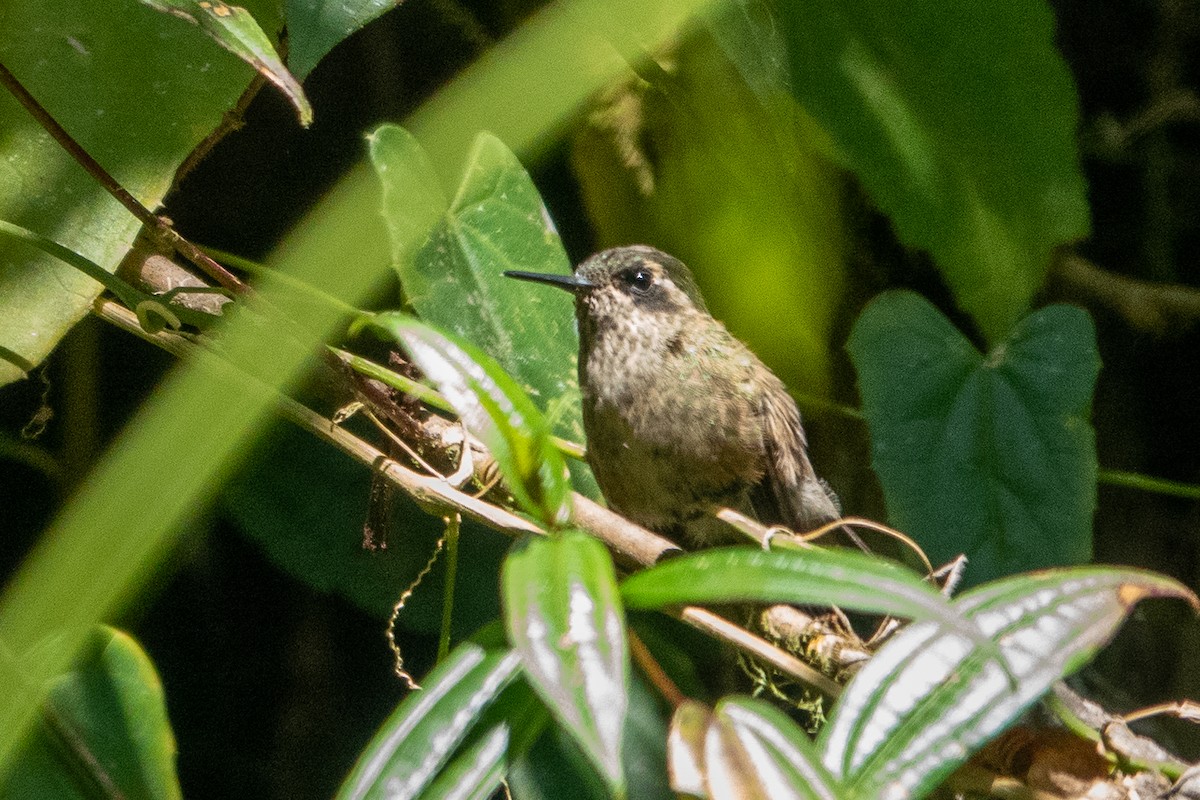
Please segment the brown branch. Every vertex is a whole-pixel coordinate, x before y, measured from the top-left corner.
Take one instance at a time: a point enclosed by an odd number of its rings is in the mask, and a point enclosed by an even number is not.
[[[1091,305],[1103,306],[1118,314],[1134,329],[1156,335],[1164,335],[1175,325],[1190,326],[1200,321],[1200,290],[1177,285],[1155,283],[1122,276],[1105,270],[1078,254],[1067,252],[1057,258],[1052,277],[1057,280],[1059,292],[1077,298]]]

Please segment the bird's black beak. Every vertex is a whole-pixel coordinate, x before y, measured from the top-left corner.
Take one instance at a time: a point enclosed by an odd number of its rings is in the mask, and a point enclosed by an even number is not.
[[[570,275],[535,273],[520,271],[506,271],[502,273],[507,277],[552,285],[574,293],[584,289],[592,288],[596,285],[574,273]]]

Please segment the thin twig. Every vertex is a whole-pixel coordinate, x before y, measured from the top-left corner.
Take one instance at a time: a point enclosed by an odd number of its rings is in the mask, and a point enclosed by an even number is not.
[[[159,238],[201,269],[224,287],[232,291],[242,291],[246,286],[239,279],[174,230],[168,220],[153,213],[127,190],[75,140],[1,62],[0,64],[0,84],[4,85],[46,131],[108,192]]]

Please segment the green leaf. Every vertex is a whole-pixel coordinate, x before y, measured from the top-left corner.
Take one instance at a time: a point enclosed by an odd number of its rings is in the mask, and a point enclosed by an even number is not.
[[[830,135],[844,163],[857,174],[872,197],[891,218],[905,244],[930,250],[962,307],[976,319],[991,342],[1002,340],[1028,309],[1033,294],[1041,287],[1055,246],[1087,235],[1089,214],[1076,141],[1078,122],[1077,100],[1069,72],[1054,45],[1055,21],[1049,5],[1041,0],[977,3],[966,0],[872,0],[850,6],[836,0],[780,4],[780,14],[790,43],[793,89],[801,104]]]
[[[176,744],[167,716],[162,686],[149,657],[129,635],[103,626],[97,630],[85,659],[72,671],[56,680],[42,708],[42,724],[31,733],[5,780],[0,781],[0,796],[65,800],[115,796],[168,800],[182,797],[175,768]]]
[[[621,585],[621,596],[627,607],[640,609],[692,604],[753,602],[831,605],[866,612],[892,615],[910,619],[940,618],[949,624],[954,618],[948,603],[934,587],[912,571],[886,560],[851,551],[815,549],[766,551],[751,547],[722,547],[675,557],[626,578]]]
[[[929,302],[909,292],[884,293],[866,309],[854,328],[847,347],[856,368],[872,441],[872,464],[882,482],[891,523],[916,538],[936,564],[964,553],[969,557],[968,580],[974,582],[1028,569],[1084,562],[1090,558],[1097,467],[1093,432],[1089,421],[1092,392],[1099,367],[1093,324],[1085,312],[1074,307],[1052,306],[1033,313],[985,358]]]
[[[214,49],[186,28],[134,0],[116,0],[112,3],[81,3],[74,0],[10,0],[0,10],[0,60],[94,158],[148,208],[159,206],[181,161],[219,121],[247,86],[252,74],[242,62]],[[84,172],[7,91],[0,91],[0,211],[0,218],[46,237],[113,272],[141,224]],[[39,364],[67,330],[87,312],[101,285],[26,244],[0,243],[0,352],[13,352],[30,365]],[[0,385],[22,377],[22,370],[0,359]]]
[[[711,797],[734,797],[794,798],[798,800],[830,800],[842,796],[838,782],[826,771],[811,740],[787,715],[766,701],[748,697],[729,696],[718,702],[705,742],[705,771]]]
[[[1009,725],[1056,681],[1083,665],[1110,637],[1134,603],[1145,597],[1178,597],[1197,602],[1190,591],[1172,579],[1134,570],[1080,568],[1055,570],[1013,577],[985,585],[960,597],[954,604],[998,644],[1017,683],[1010,682],[993,657],[962,637],[929,621],[909,625],[883,646],[846,687],[818,741],[825,766],[847,786],[854,797],[921,797],[986,741]]]
[[[628,701],[628,664],[623,613],[617,591],[614,568],[607,550],[596,540],[580,532],[569,531],[548,539],[524,539],[504,562],[501,579],[507,629],[512,646],[521,655],[526,677],[562,725],[570,732],[599,771],[614,794],[623,795],[626,781],[620,755]]]
[[[402,0],[344,0],[340,2],[328,2],[324,0],[285,0],[288,35],[288,64],[293,74],[300,80],[304,80],[317,63],[337,44],[385,12],[398,5]]]
[[[450,402],[468,429],[486,445],[495,459],[514,497],[523,508],[551,527],[564,523],[570,515],[570,489],[563,457],[553,445],[545,419],[522,390],[494,361],[471,344],[440,332],[411,317],[395,312],[372,316],[367,324],[373,329],[402,343],[414,362]]]
[[[549,419],[553,433],[573,442],[583,442],[582,416],[576,370],[578,346],[572,303],[566,293],[534,290],[501,274],[508,269],[570,274],[569,261],[538,192],[518,160],[496,137],[483,133],[476,138],[462,182],[453,200],[448,203],[425,153],[411,135],[396,126],[382,126],[370,136],[372,161],[384,191],[383,212],[389,227],[396,267],[407,300],[423,319],[465,339],[489,354],[530,394]],[[572,464],[576,487],[596,499],[600,494],[584,464]]]
[[[270,38],[247,9],[218,0],[140,0],[150,7],[197,25],[218,44],[250,65],[265,78],[283,92],[296,109],[302,126],[307,127],[312,123],[312,109],[302,87],[281,61]]]
[[[487,707],[515,676],[521,661],[512,651],[487,652],[475,644],[462,644],[425,679],[422,689],[409,695],[378,731],[337,794],[338,800],[407,800],[418,797],[438,776],[443,766]],[[455,775],[461,775],[472,772],[469,760],[455,765]],[[477,750],[471,758],[481,755]]]
[[[500,724],[491,728],[473,744],[467,747],[448,764],[438,777],[419,797],[423,800],[488,800],[500,786],[507,766],[506,759],[509,743],[508,725]]]

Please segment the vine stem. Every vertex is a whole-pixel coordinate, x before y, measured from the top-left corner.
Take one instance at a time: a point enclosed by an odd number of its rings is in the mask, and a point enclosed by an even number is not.
[[[4,64],[0,62],[0,82],[53,138],[111,195],[150,230],[159,240],[176,250],[225,288],[234,291],[244,291],[246,287],[244,283],[176,231],[168,220],[152,212],[126,189],[76,141],[22,84]]]

